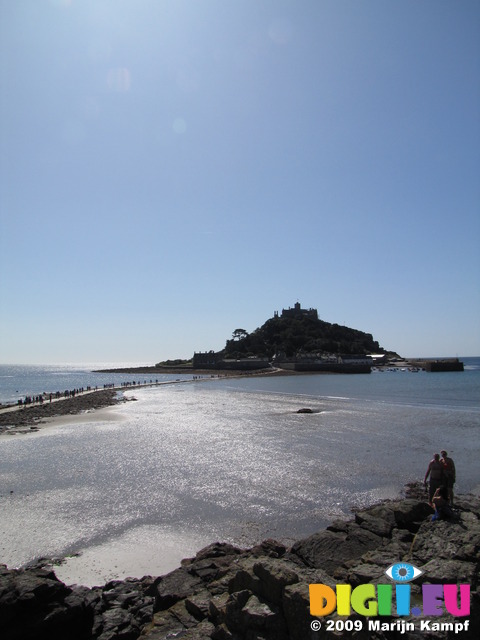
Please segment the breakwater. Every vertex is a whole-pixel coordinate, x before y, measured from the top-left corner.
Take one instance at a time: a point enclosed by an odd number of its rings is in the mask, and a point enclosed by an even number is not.
[[[446,358],[442,359],[409,359],[409,366],[417,367],[429,372],[449,372],[464,371],[464,363],[457,358]]]

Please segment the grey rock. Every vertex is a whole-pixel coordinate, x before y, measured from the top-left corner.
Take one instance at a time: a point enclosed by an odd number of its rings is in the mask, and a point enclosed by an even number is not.
[[[233,634],[227,627],[224,623],[223,623],[215,627],[210,636],[212,640],[241,640],[237,634]]]
[[[245,551],[228,543],[216,542],[210,545],[209,545],[198,552],[195,557],[195,560],[201,560],[205,558],[214,558],[226,556],[232,556],[241,554]]]
[[[392,583],[385,573],[388,566],[400,561],[412,563],[425,572],[412,583],[412,602],[421,597],[422,583],[468,583],[471,587],[471,630],[462,634],[462,640],[477,638],[480,624],[480,499],[473,496],[457,496],[457,516],[450,521],[430,521],[431,509],[424,501],[424,489],[412,486],[406,500],[389,501],[358,511],[354,520],[336,521],[328,528],[294,544],[289,550],[275,540],[268,540],[248,550],[217,542],[203,549],[193,558],[184,560],[181,567],[163,577],[113,581],[101,588],[67,587],[57,579],[53,571],[36,564],[21,570],[11,570],[0,564],[0,625],[3,640],[142,640],[208,640],[322,640],[328,637],[345,637],[343,632],[311,631],[309,584],[321,583],[334,587],[336,583]],[[389,640],[394,634],[382,631],[368,634],[365,630],[359,634],[351,633],[352,640],[367,638]],[[421,634],[414,632],[409,638],[448,638],[448,632]]]
[[[260,578],[254,573],[254,566],[256,562],[254,559],[249,559],[242,564],[242,565],[235,573],[228,585],[228,590],[230,594],[242,591],[249,591],[258,594],[262,593],[262,587]]]
[[[282,633],[284,623],[278,608],[259,600],[257,596],[252,594],[242,609],[242,627],[245,631],[249,629],[258,629],[275,630],[278,638]]]
[[[346,582],[352,585],[352,588],[365,583],[373,582],[378,584],[385,574],[385,569],[383,565],[381,566],[374,564],[361,563],[348,570],[346,578]]]
[[[424,582],[442,584],[455,584],[466,583],[473,585],[477,583],[478,573],[478,569],[473,563],[450,559],[448,560],[441,558],[434,558],[420,568],[425,572],[418,579],[419,583]]]
[[[274,558],[279,558],[284,556],[287,550],[287,548],[282,544],[272,539],[267,539],[260,544],[252,548],[251,554],[255,556],[266,556]]]
[[[154,614],[153,619],[150,623],[143,628],[142,637],[148,638],[148,640],[170,640],[176,637],[180,638],[181,634],[185,633],[186,629],[179,621],[177,617],[172,614],[168,609]]]
[[[181,640],[210,640],[212,636],[212,632],[215,630],[215,626],[211,623],[207,621],[203,621],[198,624],[195,628],[189,629],[184,632],[181,637]]]
[[[291,549],[291,553],[298,556],[304,563],[311,567],[322,568],[328,572],[333,572],[338,565],[359,557],[368,550],[383,546],[382,538],[352,522],[347,528],[347,533],[328,531],[322,531],[294,544]]]
[[[212,621],[217,625],[221,625],[226,618],[226,609],[227,603],[230,598],[230,594],[227,592],[225,592],[220,595],[212,597],[209,604],[209,616]]]
[[[186,629],[197,626],[198,622],[197,620],[188,610],[185,603],[185,600],[181,600],[183,601],[178,602],[169,609],[169,612],[174,615],[177,619]]]
[[[210,601],[213,595],[209,591],[205,590],[194,595],[190,596],[185,599],[185,605],[188,612],[198,620],[201,621],[208,617]]]
[[[203,589],[203,583],[200,577],[191,575],[184,567],[177,569],[163,577],[159,578],[157,582],[149,589],[148,594],[155,596],[155,603],[154,607],[155,611],[167,609],[180,600],[186,598],[188,595],[196,593]]]
[[[258,577],[262,586],[261,590],[263,597],[267,598],[272,602],[276,604],[280,604],[285,586],[299,582],[299,576],[288,562],[280,560],[266,559],[254,564],[253,569],[254,574]]]
[[[441,520],[433,522],[429,518],[423,522],[413,544],[413,557],[417,563],[425,563],[435,558],[453,558],[477,563],[480,559],[480,520],[473,512],[460,513],[458,519],[454,521],[447,521]]]
[[[229,629],[240,633],[245,631],[244,616],[244,608],[253,594],[248,589],[231,594],[226,603],[225,608],[225,617],[220,621],[225,623]]]
[[[419,526],[416,526],[432,514],[432,510],[430,506],[427,502],[420,502],[414,499],[406,499],[406,500],[395,502],[392,506],[396,524],[400,528],[404,528],[413,531],[417,530]]]
[[[123,609],[117,608],[113,608],[105,611],[103,615],[103,619],[106,626],[111,627],[121,627],[130,624],[131,620],[131,615]]]
[[[392,521],[383,519],[379,517],[376,517],[368,513],[364,512],[355,514],[355,521],[363,528],[381,537],[389,537],[395,525],[393,518]]]
[[[310,624],[312,619],[310,613],[309,585],[303,582],[286,586],[284,591],[282,605],[284,615],[287,628],[288,636],[289,640],[307,640],[311,638],[319,639],[318,633],[311,630]]]

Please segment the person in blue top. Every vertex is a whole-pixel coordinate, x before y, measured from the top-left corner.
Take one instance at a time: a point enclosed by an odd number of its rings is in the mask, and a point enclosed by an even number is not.
[[[445,519],[447,520],[453,518],[454,514],[449,504],[448,495],[448,490],[445,486],[441,486],[435,493],[432,500],[435,512],[431,519],[433,521],[441,519]]]

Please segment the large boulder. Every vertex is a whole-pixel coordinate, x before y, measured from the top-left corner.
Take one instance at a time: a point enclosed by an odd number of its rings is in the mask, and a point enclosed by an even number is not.
[[[82,604],[71,597],[72,590],[58,580],[53,572],[45,569],[19,570],[11,570],[3,566],[0,570],[0,625],[3,640],[52,640],[64,638],[67,629],[72,639],[83,638],[91,626],[92,617]]]
[[[345,532],[327,530],[316,533],[309,537],[295,543],[292,547],[290,553],[298,558],[308,566],[323,569],[327,572],[333,574],[338,566],[359,557],[369,550],[383,546],[383,538],[354,523],[350,523]]]
[[[203,589],[203,580],[198,576],[193,575],[187,571],[183,566],[162,577],[158,578],[147,593],[155,597],[155,611],[161,611],[169,608],[188,596],[194,594]]]

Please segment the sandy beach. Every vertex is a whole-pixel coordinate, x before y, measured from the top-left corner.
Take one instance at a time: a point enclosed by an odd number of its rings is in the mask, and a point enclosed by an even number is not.
[[[130,576],[163,575],[177,568],[184,558],[194,556],[199,549],[212,541],[209,537],[200,538],[194,534],[171,527],[163,527],[144,525],[127,531],[118,537],[110,538],[98,544],[81,550],[54,563],[56,575],[67,584],[80,584],[91,587],[101,585],[113,580],[123,580]]]
[[[20,433],[26,433],[37,430],[39,426],[52,419],[64,416],[70,417],[108,407],[126,401],[126,398],[119,397],[115,389],[109,389],[82,393],[72,397],[56,399],[51,402],[47,401],[30,405],[14,406],[0,409],[0,434],[5,433],[15,434]]]
[[[77,393],[73,396],[66,397],[62,396],[49,399],[47,394],[42,403],[36,402],[26,405],[0,405],[0,436],[5,433],[10,434],[27,433],[37,431],[41,425],[63,416],[83,415],[100,409],[135,399],[132,392],[145,387],[207,381],[222,378],[232,378],[258,376],[270,376],[299,375],[295,372],[277,369],[253,371],[221,370],[194,370],[186,371],[180,368],[164,368],[144,367],[132,369],[120,369],[102,370],[106,373],[132,373],[144,375],[167,374],[184,374],[192,375],[192,379],[182,379],[158,382],[151,380],[145,383],[127,384],[106,389],[93,389]]]

